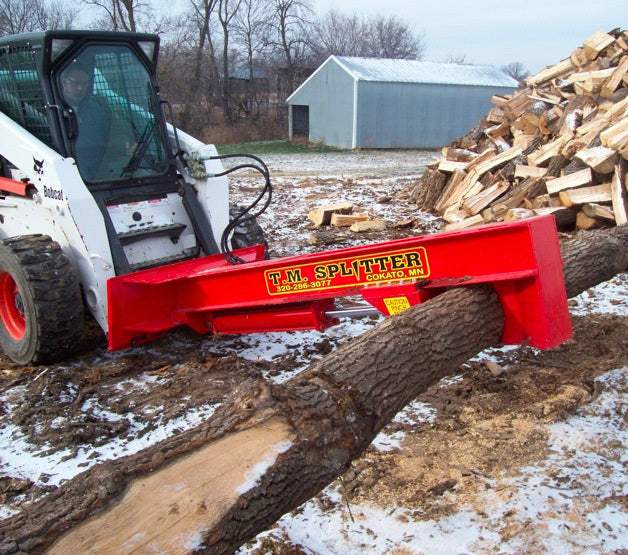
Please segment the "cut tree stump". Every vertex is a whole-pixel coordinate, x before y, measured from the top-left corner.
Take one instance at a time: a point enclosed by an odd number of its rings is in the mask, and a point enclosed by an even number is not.
[[[0,523],[0,552],[99,553],[161,552],[174,553],[229,553],[273,524],[278,518],[315,495],[349,468],[350,462],[360,456],[383,427],[410,401],[478,352],[500,343],[503,316],[498,297],[489,286],[452,288],[433,299],[384,320],[372,330],[342,346],[281,385],[260,379],[242,384],[208,421],[134,455],[103,463],[80,474],[22,512]],[[628,225],[584,234],[562,243],[563,271],[569,298],[628,269]]]

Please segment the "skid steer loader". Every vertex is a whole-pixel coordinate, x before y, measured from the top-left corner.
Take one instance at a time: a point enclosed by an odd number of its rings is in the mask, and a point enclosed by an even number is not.
[[[0,190],[5,191],[0,202],[0,325],[0,342],[6,354],[18,363],[45,362],[62,358],[75,345],[83,327],[83,300],[102,328],[107,329],[107,280],[113,276],[220,252],[219,245],[230,222],[227,179],[219,159],[203,161],[217,154],[213,146],[207,146],[166,124],[155,78],[159,38],[153,35],[97,32],[49,31],[0,39]],[[264,242],[263,232],[248,213],[231,225],[228,248]],[[196,160],[182,159],[194,151]]]
[[[23,365],[61,360],[73,350],[81,335],[85,306],[107,334],[109,349],[119,349],[149,341],[182,324],[202,333],[241,333],[276,330],[323,329],[338,322],[338,317],[362,315],[376,310],[388,316],[430,298],[449,287],[489,282],[499,294],[505,314],[504,343],[527,342],[542,349],[554,346],[571,335],[555,224],[550,216],[530,220],[268,261],[263,234],[255,219],[271,201],[270,179],[266,165],[256,157],[225,171],[214,146],[204,144],[166,122],[164,106],[173,112],[168,103],[160,99],[156,78],[159,37],[147,34],[86,31],[50,31],[0,38],[0,344],[8,357]],[[248,208],[230,213],[227,173],[242,167],[257,169],[265,179],[261,191]],[[368,303],[357,308],[337,306],[336,298],[359,294]]]

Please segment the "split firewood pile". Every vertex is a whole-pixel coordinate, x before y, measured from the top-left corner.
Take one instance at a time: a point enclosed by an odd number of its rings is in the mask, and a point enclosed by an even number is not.
[[[492,97],[493,107],[474,129],[442,150],[442,157],[430,165],[419,181],[410,191],[410,199],[423,210],[439,214],[447,223],[446,229],[459,229],[490,222],[514,220],[549,213],[554,214],[560,230],[585,229],[607,225],[620,225],[627,222],[628,116],[628,31],[615,30],[608,33],[598,30],[567,58],[526,79],[525,84],[512,95]]]

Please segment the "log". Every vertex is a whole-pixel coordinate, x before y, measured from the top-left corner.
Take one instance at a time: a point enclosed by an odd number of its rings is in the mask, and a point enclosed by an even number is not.
[[[416,203],[419,209],[429,211],[433,209],[436,201],[441,195],[446,183],[446,175],[434,169],[427,169],[421,177],[420,177],[409,196],[409,201]]]
[[[276,521],[281,515],[299,506],[341,475],[401,408],[475,354],[500,342],[503,316],[498,298],[489,286],[455,288],[387,319],[371,331],[332,352],[283,384],[274,384],[261,379],[242,384],[206,423],[167,439],[158,446],[120,459],[106,462],[71,479],[23,512],[0,523],[0,553],[29,552],[70,553],[147,551],[191,554],[195,550],[217,554],[230,553]],[[567,294],[571,297],[628,269],[628,225],[607,230],[580,234],[561,245]],[[188,488],[187,493],[178,493],[178,486]]]

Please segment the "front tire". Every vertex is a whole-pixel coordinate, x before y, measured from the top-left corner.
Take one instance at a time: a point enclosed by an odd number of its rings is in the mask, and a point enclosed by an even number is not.
[[[20,365],[48,363],[63,359],[77,346],[83,329],[83,307],[78,279],[71,263],[58,244],[46,235],[31,235],[0,240],[0,345],[8,357]]]
[[[268,258],[268,244],[263,230],[259,224],[256,218],[248,214],[246,214],[239,219],[231,237],[231,245],[233,249],[243,248],[263,244],[265,247],[265,258]],[[243,212],[244,208],[230,203],[229,211],[230,221],[236,219]]]

